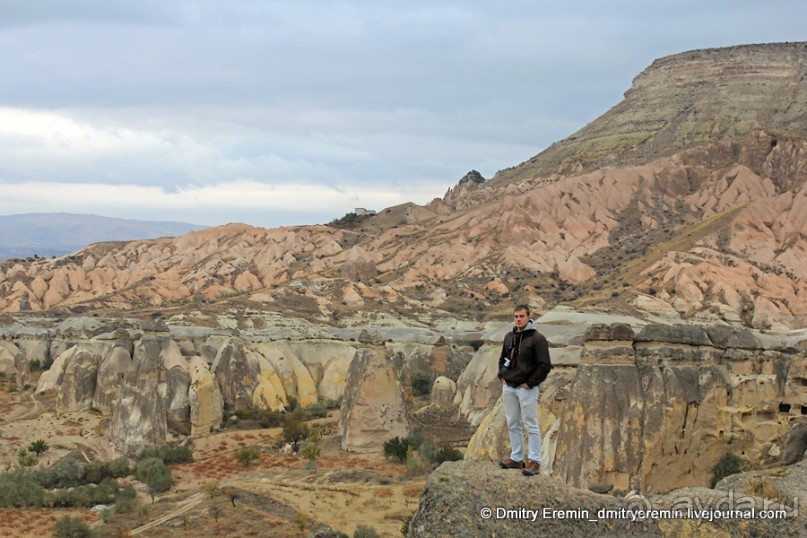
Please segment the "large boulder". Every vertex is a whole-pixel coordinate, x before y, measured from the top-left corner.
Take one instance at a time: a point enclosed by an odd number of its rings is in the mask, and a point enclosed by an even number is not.
[[[381,450],[384,442],[393,437],[407,437],[411,432],[408,407],[411,403],[411,383],[408,370],[404,368],[403,357],[399,354],[390,357],[383,345],[375,345],[367,349],[359,351],[351,363],[348,372],[348,390],[342,405],[340,416],[341,446],[343,450],[361,452]]]
[[[448,377],[440,376],[434,381],[431,392],[431,402],[443,406],[448,406],[452,405],[456,394],[456,383]]]
[[[803,460],[807,457],[807,424],[799,424],[788,432],[784,445],[781,457],[781,463],[784,465],[792,465]]]

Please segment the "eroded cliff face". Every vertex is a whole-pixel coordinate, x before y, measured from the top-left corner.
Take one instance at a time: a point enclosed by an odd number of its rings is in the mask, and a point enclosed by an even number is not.
[[[663,491],[676,487],[707,485],[715,464],[728,450],[756,464],[777,461],[787,434],[795,424],[807,421],[807,381],[804,377],[807,356],[796,348],[773,341],[762,343],[749,332],[724,326],[710,327],[646,325],[637,335],[628,325],[592,326],[586,333],[577,362],[556,367],[543,385],[538,414],[544,436],[545,469],[568,484],[583,488],[598,482],[607,482],[622,490]],[[510,453],[500,401],[490,408],[496,394],[494,389],[487,398],[489,411],[470,443],[466,457],[473,459],[499,459]]]
[[[240,412],[288,411],[292,402],[304,407],[319,403],[334,404],[343,399],[342,428],[346,450],[378,449],[392,435],[407,436],[411,429],[407,418],[412,411],[411,371],[417,371],[450,385],[454,380],[440,375],[457,376],[470,357],[440,341],[435,344],[400,341],[386,350],[382,340],[316,339],[292,340],[200,328],[169,328],[163,323],[127,326],[104,332],[111,324],[101,321],[95,331],[41,330],[38,336],[11,329],[0,336],[8,377],[23,381],[30,376],[28,364],[53,364],[40,377],[34,396],[42,410],[71,414],[94,409],[103,416],[104,434],[119,452],[131,455],[148,446],[204,435],[222,427],[224,419]],[[453,392],[443,399],[452,400]]]

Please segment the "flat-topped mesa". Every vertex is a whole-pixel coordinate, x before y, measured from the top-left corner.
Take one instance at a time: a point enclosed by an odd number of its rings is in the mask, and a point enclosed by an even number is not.
[[[802,42],[738,46],[690,51],[658,59],[635,78],[623,101],[582,129],[522,164],[498,173],[491,182],[497,184],[559,174],[579,173],[604,167],[640,164],[706,143],[713,143],[766,133],[766,143],[773,144],[777,137],[803,139],[807,134],[807,43]]]

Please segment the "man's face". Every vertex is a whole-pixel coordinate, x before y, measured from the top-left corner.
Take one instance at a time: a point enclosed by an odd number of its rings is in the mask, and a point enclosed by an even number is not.
[[[525,310],[516,310],[514,313],[514,322],[516,327],[519,331],[524,329],[527,324],[529,320],[529,316]]]

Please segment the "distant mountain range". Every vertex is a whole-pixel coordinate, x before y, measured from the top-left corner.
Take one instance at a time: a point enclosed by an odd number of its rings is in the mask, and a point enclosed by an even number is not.
[[[0,216],[0,261],[13,258],[24,258],[33,256],[46,257],[63,255],[73,252],[93,243],[112,240],[121,241],[183,235],[190,231],[203,229],[203,226],[179,222],[166,222],[131,220],[82,214],[58,213],[27,213],[20,214]]]

